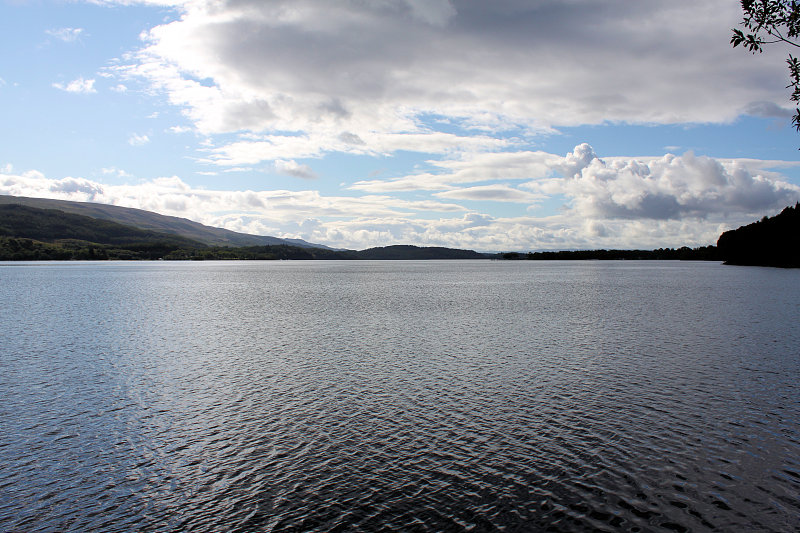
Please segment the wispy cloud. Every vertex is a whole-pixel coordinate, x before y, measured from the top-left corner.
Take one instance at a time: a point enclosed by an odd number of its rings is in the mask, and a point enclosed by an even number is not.
[[[103,168],[100,170],[101,174],[107,176],[111,176],[121,178],[131,178],[134,176],[125,170],[114,167],[110,167],[108,168]]]
[[[84,32],[83,28],[79,28],[63,27],[65,28],[50,29],[45,31],[46,34],[61,41],[68,43],[79,41]]]
[[[66,84],[56,82],[52,84],[53,87],[70,93],[81,94],[87,94],[96,93],[96,89],[94,87],[95,79],[84,79],[82,76]]]
[[[360,180],[351,185],[349,189],[369,192],[438,191],[453,189],[456,185],[490,181],[520,180],[544,177],[550,174],[556,166],[565,160],[560,156],[540,151],[507,151],[509,152],[466,153],[455,159],[429,160],[428,164],[434,167],[434,171],[388,179]]]
[[[489,185],[460,188],[442,192],[434,193],[435,197],[460,200],[483,201],[510,202],[515,203],[533,203],[547,197],[516,189],[507,185],[498,184],[494,185]]]
[[[344,152],[352,154],[377,156],[389,154],[399,151],[409,151],[433,154],[443,154],[466,151],[496,150],[507,147],[512,144],[509,140],[494,138],[482,135],[472,136],[464,136],[441,132],[391,133],[364,132],[357,138],[362,142],[355,142],[353,133],[347,135],[322,132],[308,135],[264,135],[256,138],[240,140],[215,148],[206,162],[222,166],[248,164],[254,164],[265,161],[273,161],[281,159],[318,158],[332,152]]]
[[[134,133],[129,137],[128,142],[131,146],[141,146],[146,144],[150,142],[149,136],[145,134],[138,134]]]

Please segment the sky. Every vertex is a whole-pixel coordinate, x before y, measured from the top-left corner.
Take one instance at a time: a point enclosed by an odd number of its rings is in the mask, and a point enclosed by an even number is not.
[[[560,0],[109,0],[0,0],[0,194],[96,202],[144,209],[248,233],[300,239],[339,248],[359,249],[396,244],[457,247],[485,251],[692,247],[714,244],[721,232],[775,213],[800,200],[800,135],[792,128],[785,49],[775,45],[756,55],[729,46],[731,31],[742,19],[737,0]]]

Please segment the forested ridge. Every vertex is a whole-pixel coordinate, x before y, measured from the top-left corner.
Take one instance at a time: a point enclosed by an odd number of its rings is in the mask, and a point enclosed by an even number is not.
[[[717,245],[721,258],[728,264],[739,265],[751,265],[800,268],[800,202],[795,205],[787,207],[774,217],[764,217],[759,221],[723,233],[718,240]]]
[[[41,209],[18,205],[0,205],[0,236],[28,238],[43,241],[76,240],[113,245],[128,245],[158,242],[181,246],[204,247],[204,243],[176,235],[154,231],[81,215],[76,215],[53,209]]]

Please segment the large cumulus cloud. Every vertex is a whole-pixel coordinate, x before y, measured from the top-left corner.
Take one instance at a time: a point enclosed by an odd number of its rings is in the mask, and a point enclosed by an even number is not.
[[[733,214],[754,214],[783,207],[800,199],[800,187],[761,173],[754,173],[744,162],[719,160],[704,156],[697,156],[690,152],[680,156],[669,154],[659,158],[637,159],[615,158],[605,160],[597,156],[587,143],[578,146],[561,161],[553,165],[564,176],[528,182],[525,186],[540,193],[563,194],[571,198],[571,208],[582,216],[598,219],[667,219],[703,218]]]
[[[184,109],[200,131],[210,134],[245,130],[265,134],[259,146],[249,151],[250,160],[290,159],[332,151],[390,152],[408,144],[402,137],[406,134],[434,134],[422,120],[429,112],[456,120],[462,125],[494,131],[513,125],[535,130],[560,126],[621,121],[640,123],[710,122],[731,120],[742,112],[783,113],[785,71],[781,60],[753,60],[728,46],[730,28],[739,21],[739,5],[728,0],[627,1],[471,0],[384,0],[375,2],[310,0],[184,0],[179,20],[152,28],[145,36],[145,45],[119,72],[144,79]],[[268,147],[287,142],[284,132],[301,132],[309,142],[292,153],[292,145],[276,156]],[[222,163],[241,164],[222,147]],[[464,136],[447,139],[451,149],[464,142]]]

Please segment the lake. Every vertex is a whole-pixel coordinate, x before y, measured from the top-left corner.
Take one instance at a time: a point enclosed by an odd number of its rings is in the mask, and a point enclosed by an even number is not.
[[[793,531],[800,522],[800,270],[724,266],[713,262],[477,261],[0,263],[0,530],[7,531],[682,531]]]

